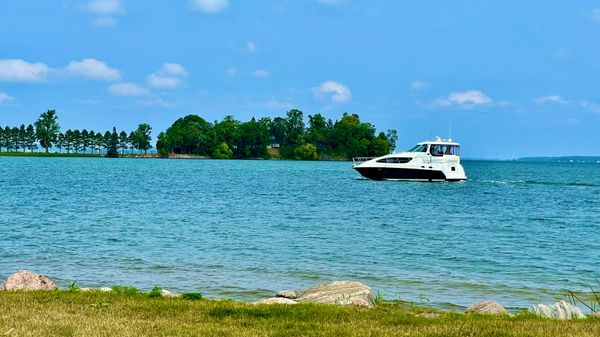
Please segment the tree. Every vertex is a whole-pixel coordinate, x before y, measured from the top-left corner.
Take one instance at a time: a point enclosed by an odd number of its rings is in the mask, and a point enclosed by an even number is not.
[[[121,150],[121,155],[123,155],[125,154],[125,150],[129,144],[129,141],[127,136],[127,132],[123,131],[122,130],[120,134],[119,132],[119,147]]]
[[[151,139],[151,132],[152,128],[147,123],[138,124],[138,128],[134,132],[134,137],[136,142],[137,148],[144,151],[144,154],[146,154],[148,149],[152,147],[150,143]]]
[[[74,150],[77,155],[80,149],[82,149],[82,139],[81,132],[77,129],[73,131],[72,136],[73,134],[72,141],[72,145]]]
[[[86,153],[87,149],[90,145],[90,140],[88,131],[85,129],[84,128],[81,132],[81,149],[83,150],[84,154]]]
[[[172,126],[167,129],[159,143],[161,147],[157,150],[162,154],[175,153],[192,154],[206,156],[212,154],[214,147],[214,136],[212,124],[208,122],[204,119],[196,115],[188,115],[174,122]]]
[[[20,144],[19,129],[20,128],[14,127],[11,130],[11,136],[13,148],[14,152],[17,152],[20,147],[21,143]]]
[[[103,134],[99,131],[100,132],[96,132],[95,137],[95,142],[98,153],[99,155],[103,146],[104,148],[104,138]]]
[[[301,145],[294,150],[295,158],[298,160],[316,160],[318,157],[317,153],[317,149],[315,145],[309,143],[307,144]]]
[[[27,137],[26,128],[24,124],[21,124],[18,130],[18,135],[17,137],[20,148],[24,149],[23,150],[24,153],[27,148]]]
[[[70,129],[69,129],[65,132],[64,137],[64,145],[65,149],[67,152],[68,155],[73,148],[74,140],[74,135],[72,130]]]
[[[35,130],[33,126],[34,125],[29,124],[26,129],[26,145],[28,149],[32,152],[36,149],[37,149],[36,140]]]
[[[107,152],[110,144],[111,138],[111,133],[110,131],[106,131],[103,136],[102,138],[102,142],[101,144]]]
[[[109,139],[107,149],[106,157],[118,157],[118,150],[117,150],[119,142],[119,137],[116,131],[116,127],[113,127],[112,133],[109,133]]]
[[[56,114],[55,110],[49,110],[46,112],[41,114],[38,120],[35,122],[36,136],[39,141],[41,146],[45,149],[45,153],[49,153],[49,149],[56,140],[57,137],[60,130],[60,127],[57,121],[58,118]]]
[[[233,156],[233,152],[225,142],[224,142],[222,143],[216,147],[211,156],[212,158],[219,159],[229,159]]]
[[[396,130],[394,129],[388,129],[387,132],[386,136],[389,146],[389,150],[391,151],[396,149],[396,144],[398,139],[398,135]]]
[[[90,150],[93,155],[96,148],[96,133],[92,130],[90,130],[88,134]]]
[[[57,137],[56,144],[55,144],[58,148],[60,152],[61,153],[62,153],[62,149],[65,144],[65,136],[63,133],[59,133]]]

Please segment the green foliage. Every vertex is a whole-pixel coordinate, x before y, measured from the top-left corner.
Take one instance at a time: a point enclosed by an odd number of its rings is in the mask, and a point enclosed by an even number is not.
[[[294,151],[295,159],[300,160],[315,160],[318,158],[316,145],[311,144],[304,144],[297,147]]]
[[[190,292],[186,293],[183,293],[181,297],[182,298],[186,300],[200,300],[204,297],[203,296],[201,293],[197,292]]]
[[[212,158],[219,159],[229,159],[233,156],[233,152],[225,142],[224,142],[222,143],[216,147],[211,156]]]
[[[162,289],[161,287],[157,285],[158,286],[153,287],[151,291],[149,292],[148,296],[152,298],[162,297]]]
[[[78,285],[77,287],[77,280],[76,280],[71,283],[70,284],[68,288],[68,291],[74,292],[72,291],[79,291],[80,289]]]
[[[134,287],[126,286],[115,286],[113,287],[112,288],[112,292],[117,293],[115,294],[133,295],[137,295],[141,293],[140,290]]]
[[[119,137],[114,126],[112,131],[113,132],[109,134],[107,150],[106,157],[112,157],[114,158],[119,156],[118,152],[119,138]]]
[[[36,136],[39,141],[41,146],[44,148],[46,153],[48,153],[48,150],[56,140],[59,132],[60,131],[60,127],[57,121],[58,118],[55,110],[49,110],[46,112],[41,114],[39,118],[35,123],[35,132]]]

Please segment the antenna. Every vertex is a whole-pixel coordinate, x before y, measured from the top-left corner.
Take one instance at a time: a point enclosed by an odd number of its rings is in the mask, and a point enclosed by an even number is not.
[[[450,122],[449,125],[449,136],[448,140],[451,141],[452,141],[452,126]]]

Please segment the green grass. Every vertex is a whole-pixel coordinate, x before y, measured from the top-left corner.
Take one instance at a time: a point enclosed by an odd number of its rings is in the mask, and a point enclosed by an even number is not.
[[[401,303],[382,303],[374,309],[345,308],[336,306],[303,304],[290,306],[280,305],[253,305],[230,301],[208,300],[187,300],[183,298],[155,298],[143,293],[132,293],[128,291],[104,293],[100,292],[56,291],[52,292],[0,292],[0,336],[441,336],[597,336],[600,329],[600,320],[592,318],[575,321],[542,320],[527,314],[520,314],[513,317],[500,317],[444,313],[438,318],[424,318],[417,314],[433,310]]]

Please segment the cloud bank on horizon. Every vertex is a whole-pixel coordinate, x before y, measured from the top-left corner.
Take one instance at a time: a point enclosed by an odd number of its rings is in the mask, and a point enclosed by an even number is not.
[[[596,141],[600,118],[600,94],[597,90],[600,67],[600,6],[591,2],[567,3],[554,1],[551,7],[512,1],[495,4],[464,1],[430,4],[375,1],[367,3],[351,0],[263,1],[259,3],[234,0],[181,0],[165,3],[144,3],[128,0],[74,0],[62,5],[47,0],[37,2],[38,10],[32,11],[29,3],[5,3],[0,19],[14,29],[0,31],[0,124],[31,123],[42,110],[56,108],[64,125],[81,128],[91,121],[105,128],[119,122],[125,127],[148,121],[159,132],[184,114],[197,113],[212,121],[231,114],[242,120],[255,116],[283,115],[288,108],[300,108],[307,114],[323,113],[327,118],[338,118],[343,112],[356,113],[382,130],[393,128],[399,130],[401,147],[435,135],[445,135],[449,124],[473,157],[508,158],[521,155],[599,154],[581,146]],[[44,17],[54,17],[59,24],[46,26]]]

